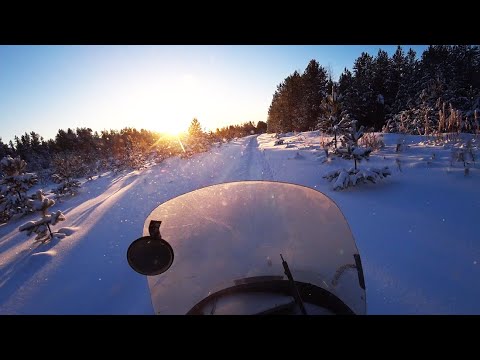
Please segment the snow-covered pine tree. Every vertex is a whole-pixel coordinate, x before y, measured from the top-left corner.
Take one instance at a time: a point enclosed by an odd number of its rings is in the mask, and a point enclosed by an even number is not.
[[[75,195],[80,187],[80,182],[74,178],[82,176],[85,172],[82,161],[80,157],[70,153],[71,154],[55,155],[52,161],[54,169],[54,173],[52,176],[53,181],[59,185],[51,190],[57,199],[62,197]]]
[[[333,170],[322,177],[333,183],[333,190],[342,190],[356,185],[359,183],[365,183],[369,182],[373,183],[377,183],[377,181],[391,175],[391,170],[387,167],[380,168],[382,169],[374,168],[356,170],[352,168],[348,170],[343,169]]]
[[[363,147],[358,144],[358,140],[361,139],[364,134],[364,129],[363,124],[357,131],[357,121],[353,120],[349,130],[341,139],[342,146],[338,148],[336,154],[342,158],[354,160],[355,167],[348,170],[342,169],[335,170],[328,173],[322,177],[334,183],[334,190],[339,190],[362,183],[370,182],[375,183],[379,180],[382,179],[391,174],[389,168],[385,167],[380,169],[376,168],[364,169],[357,169],[357,163],[364,159],[368,159],[372,149],[367,147]]]
[[[125,147],[124,158],[123,162],[127,167],[131,169],[138,170],[142,168],[145,164],[146,160],[139,143],[134,137],[130,135],[126,135],[125,142]]]
[[[365,159],[367,160],[372,150],[371,148],[367,147],[363,147],[358,144],[358,140],[363,137],[364,133],[364,128],[363,124],[357,131],[357,121],[353,120],[350,127],[346,133],[342,136],[341,141],[342,146],[336,150],[336,154],[341,157],[347,159],[354,159],[355,169],[356,171],[357,167],[357,163]]]
[[[344,113],[353,114],[355,113],[355,105],[357,97],[356,89],[354,88],[353,83],[354,81],[352,73],[346,67],[341,75],[340,75],[338,83],[338,91],[341,96],[341,106]]]
[[[335,84],[332,88],[332,94],[323,99],[321,105],[321,115],[319,116],[316,128],[324,132],[329,133],[334,135],[333,141],[334,148],[337,149],[337,136],[341,135],[349,128],[351,120],[348,114],[342,111],[341,101],[341,97],[338,93]]]
[[[375,103],[372,109],[373,110],[372,117],[372,126],[376,131],[380,130],[385,123],[385,117],[386,113],[390,113],[393,100],[390,90],[392,89],[391,68],[391,61],[388,55],[388,53],[380,49],[373,62],[372,77],[373,75],[372,84],[372,90],[374,95],[376,95]]]
[[[57,233],[52,233],[50,225],[55,225],[60,221],[64,221],[65,217],[60,210],[48,214],[46,210],[55,204],[55,201],[46,197],[42,190],[38,190],[36,193],[35,199],[29,201],[29,204],[32,209],[41,213],[41,219],[34,221],[30,221],[20,226],[18,231],[26,231],[28,237],[33,233],[37,234],[35,240],[44,242],[53,238],[54,237],[63,238],[66,234],[55,232]]]
[[[390,118],[394,114],[398,112],[399,110],[405,107],[399,103],[404,102],[406,92],[401,91],[401,87],[404,83],[406,77],[407,71],[407,60],[404,51],[400,45],[398,45],[396,50],[391,59],[390,64],[390,84],[388,92],[391,96],[392,104],[391,109],[391,113],[386,115]]]
[[[362,124],[371,127],[375,126],[374,118],[376,111],[378,95],[374,90],[374,86],[373,82],[374,78],[375,70],[374,58],[366,52],[363,52],[355,61],[353,67],[352,92],[353,96],[351,105],[353,108],[349,110],[350,114]]]
[[[0,222],[5,222],[12,218],[18,218],[31,211],[31,210],[28,206],[28,200],[27,191],[38,182],[36,174],[26,172],[27,163],[19,157],[13,158],[9,155],[0,160],[0,170],[2,177],[0,180]]]

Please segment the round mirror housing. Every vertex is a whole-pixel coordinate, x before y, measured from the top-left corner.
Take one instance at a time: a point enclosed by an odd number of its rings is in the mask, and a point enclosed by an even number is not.
[[[127,259],[130,266],[137,272],[143,275],[152,276],[158,275],[168,270],[173,263],[174,255],[172,247],[165,240],[154,238],[150,236],[144,236],[132,242],[127,251]]]

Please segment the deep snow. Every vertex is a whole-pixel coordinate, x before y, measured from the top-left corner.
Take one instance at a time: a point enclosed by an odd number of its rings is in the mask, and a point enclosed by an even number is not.
[[[480,276],[480,244],[476,222],[480,210],[479,169],[471,168],[469,176],[464,176],[462,163],[450,164],[450,149],[439,146],[425,146],[421,136],[407,136],[408,149],[395,154],[395,145],[399,135],[385,134],[386,147],[372,154],[370,162],[360,162],[359,167],[391,167],[392,175],[378,184],[364,185],[338,192],[321,176],[337,167],[353,167],[353,161],[338,159],[325,163],[316,131],[284,137],[284,145],[275,146],[275,138],[268,134],[239,139],[188,159],[172,158],[144,170],[116,175],[110,174],[84,182],[79,194],[54,205],[51,211],[62,210],[67,219],[51,229],[69,235],[62,239],[54,239],[45,244],[33,242],[34,236],[28,237],[17,229],[22,223],[36,219],[34,215],[0,226],[0,314],[154,314],[146,278],[134,272],[127,263],[125,254],[130,243],[141,235],[145,219],[156,206],[178,195],[209,185],[238,180],[274,180],[304,185],[323,192],[335,201],[348,221],[361,255],[365,273],[368,314],[480,314],[480,288],[477,284]],[[395,164],[398,157],[402,171]]]

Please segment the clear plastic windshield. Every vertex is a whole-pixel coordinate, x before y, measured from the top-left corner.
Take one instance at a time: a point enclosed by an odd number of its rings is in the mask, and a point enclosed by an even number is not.
[[[207,313],[262,313],[278,306],[286,306],[294,299],[288,292],[292,284],[286,276],[280,255],[285,259],[295,283],[307,294],[311,293],[310,289],[322,289],[323,293],[333,295],[346,305],[354,314],[364,314],[366,310],[365,291],[362,269],[354,239],[345,218],[334,202],[323,194],[310,188],[286,183],[259,181],[245,181],[210,186],[180,196],[164,203],[155,209],[145,221],[144,235],[148,235],[150,219],[162,221],[160,229],[161,237],[171,245],[175,257],[170,268],[160,275],[147,277],[156,314],[188,314],[199,304],[226,289],[236,290],[222,297],[223,304],[214,303],[201,305],[210,307]],[[242,294],[241,284],[254,284],[255,292],[254,300],[248,291]],[[307,310],[313,308],[308,303]]]

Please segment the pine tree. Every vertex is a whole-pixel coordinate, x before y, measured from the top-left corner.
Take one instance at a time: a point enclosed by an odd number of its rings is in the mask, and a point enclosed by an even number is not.
[[[283,117],[283,113],[282,109],[283,105],[283,101],[282,94],[284,84],[283,82],[278,85],[276,90],[273,95],[272,101],[269,107],[268,113],[267,124],[267,132],[272,133],[282,132],[281,125],[281,118]]]
[[[357,131],[356,125],[357,121],[354,120],[348,132],[341,138],[342,147],[338,149],[336,153],[341,157],[354,160],[355,167],[348,170],[343,169],[331,171],[322,177],[334,183],[333,188],[336,190],[341,190],[358,184],[359,183],[366,183],[368,182],[375,183],[379,180],[391,175],[389,168],[385,167],[380,169],[376,168],[364,169],[357,169],[357,163],[365,159],[367,160],[372,150],[371,148],[359,146],[358,141],[362,138],[364,134],[362,125]]]
[[[305,111],[302,111],[302,105],[303,87],[301,75],[295,70],[294,73],[285,79],[285,85],[282,100],[283,104],[282,115],[280,118],[280,126],[283,132],[298,131],[305,128],[306,124]]]
[[[261,134],[267,132],[267,123],[263,121],[258,121],[256,128],[257,133]]]
[[[379,50],[377,56],[374,60],[373,67],[373,76],[372,87],[373,93],[376,97],[376,99],[372,121],[374,129],[379,130],[382,128],[385,122],[385,114],[390,113],[393,100],[390,92],[391,86],[391,63],[387,53],[383,50]]]
[[[357,121],[353,120],[349,129],[343,136],[341,139],[342,146],[336,150],[337,155],[343,158],[349,159],[353,159],[355,165],[354,169],[357,170],[357,163],[363,160],[367,160],[372,150],[372,149],[367,147],[363,147],[358,144],[358,140],[363,137],[364,133],[364,128],[363,124],[357,131]]]
[[[84,175],[85,171],[82,159],[78,156],[70,153],[61,154],[55,155],[52,161],[53,165],[54,173],[52,176],[53,181],[59,185],[52,190],[52,191],[57,199],[67,196],[74,196],[80,187],[80,183],[76,178]]]
[[[354,80],[353,79],[353,74],[349,70],[345,68],[343,72],[340,76],[338,82],[339,100],[341,104],[342,112],[342,117],[346,116],[347,114],[351,116],[355,110],[356,95],[355,90],[353,84]]]
[[[3,158],[8,155],[11,155],[10,152],[8,145],[3,143],[1,137],[0,138],[0,158],[4,159]]]
[[[26,172],[27,163],[19,157],[13,158],[10,156],[5,156],[0,162],[0,171],[3,175],[0,181],[0,222],[5,222],[12,218],[17,218],[26,214],[32,210],[28,206],[28,200],[27,191],[38,182],[36,174]]]
[[[353,83],[354,101],[351,116],[359,121],[359,124],[369,127],[373,127],[375,125],[374,118],[374,114],[377,102],[377,95],[374,91],[373,87],[374,63],[373,57],[367,53],[363,52],[356,60],[353,67],[354,72]]]
[[[28,237],[33,233],[37,234],[35,240],[44,242],[53,238],[54,237],[62,238],[66,235],[62,233],[52,233],[50,225],[55,225],[60,221],[64,221],[65,217],[61,211],[53,212],[49,214],[47,212],[48,208],[54,205],[55,201],[46,197],[42,190],[37,190],[35,200],[30,200],[29,204],[32,209],[41,213],[41,219],[34,221],[30,221],[20,226],[18,231],[26,231]]]
[[[44,170],[49,168],[50,164],[50,156],[47,145],[42,137],[37,133],[31,130],[30,134],[31,142],[30,140],[31,154],[30,162],[27,161],[30,170],[35,171],[39,171]]]
[[[406,56],[401,46],[398,46],[396,50],[391,59],[390,74],[390,83],[389,94],[392,101],[392,106],[395,101],[400,87],[400,85],[405,77],[407,69],[407,61]],[[395,111],[394,106],[391,111]]]
[[[203,131],[200,123],[197,118],[194,118],[191,123],[188,129],[188,137],[185,143],[186,143],[188,151],[187,152],[187,156],[188,156],[194,153],[203,152],[208,150],[208,141],[206,135]]]
[[[122,162],[123,166],[128,168],[137,170],[141,169],[144,165],[146,160],[145,155],[140,142],[138,134],[135,129],[123,129],[121,133],[123,141],[125,147],[124,149]]]
[[[406,109],[414,104],[417,91],[416,90],[418,83],[414,80],[417,72],[417,66],[416,53],[413,49],[409,49],[407,55],[403,56],[403,51],[398,51],[394,54],[393,61],[393,83],[395,95],[391,117],[401,111]],[[395,88],[397,89],[395,93]]]
[[[316,126],[318,119],[321,115],[322,110],[321,105],[327,94],[327,70],[319,64],[316,60],[311,60],[305,70],[301,77],[302,87],[302,93],[300,94],[301,100],[301,121],[295,128],[299,131],[304,131],[312,129]]]
[[[199,137],[203,135],[203,132],[200,123],[197,118],[194,118],[191,123],[188,129],[188,132],[189,136],[194,137],[194,138]]]
[[[268,111],[267,128],[267,132],[284,132],[313,130],[320,114],[320,104],[326,93],[327,79],[326,70],[318,64],[315,60],[311,60],[302,76],[296,70],[279,84],[274,94]]]
[[[321,113],[316,128],[324,132],[330,133],[334,135],[333,144],[335,149],[337,149],[337,136],[343,133],[350,125],[350,120],[349,115],[342,112],[341,97],[336,90],[336,86],[332,85],[332,94],[324,98],[321,104]],[[343,113],[346,116],[342,116]]]

